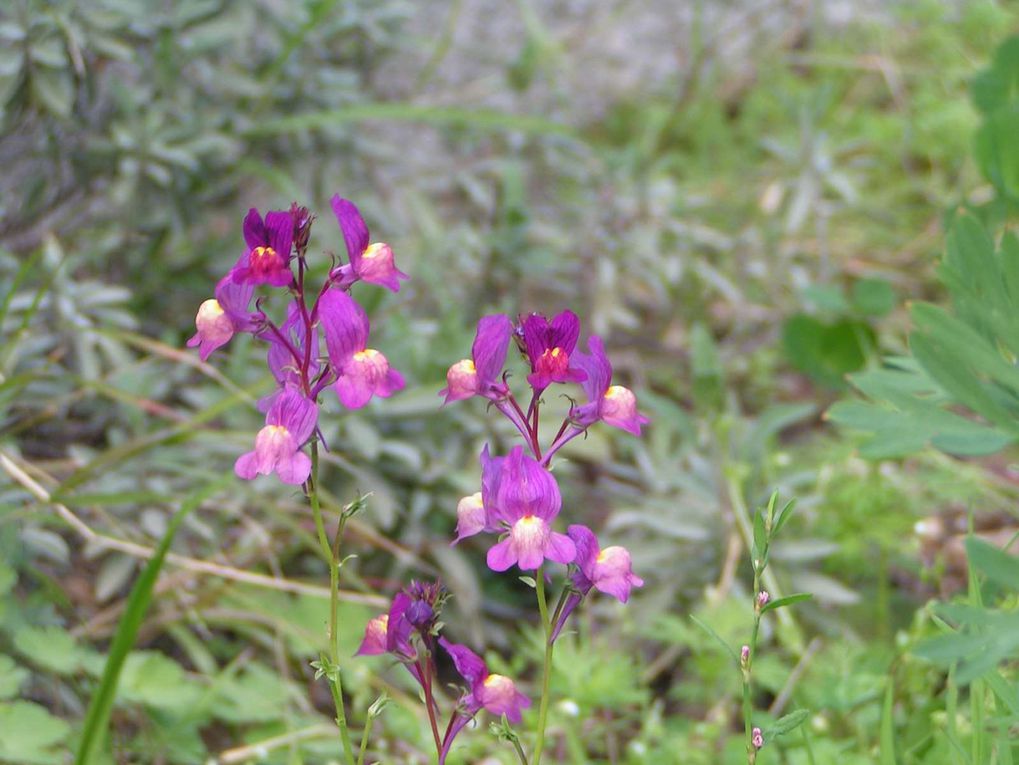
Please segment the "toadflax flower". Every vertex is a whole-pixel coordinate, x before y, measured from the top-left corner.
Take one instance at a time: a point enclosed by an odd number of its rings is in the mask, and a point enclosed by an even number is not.
[[[600,420],[611,426],[617,427],[634,435],[640,436],[641,426],[649,422],[648,418],[637,411],[636,398],[631,390],[623,386],[611,385],[612,367],[604,351],[603,343],[598,336],[594,335],[588,339],[589,355],[578,351],[575,355],[577,365],[585,371],[587,376],[582,385],[589,399],[588,403],[571,409],[570,418],[583,429]]]
[[[247,249],[231,270],[231,278],[235,283],[252,285],[267,284],[274,286],[288,286],[293,280],[290,263],[294,231],[294,219],[290,211],[269,211],[263,220],[257,209],[251,208],[244,221],[243,228]]]
[[[571,357],[575,350],[580,330],[579,319],[572,311],[564,310],[549,322],[543,315],[533,313],[524,320],[522,327],[524,346],[533,371],[527,378],[529,384],[539,393],[554,382],[582,382],[588,375]]]
[[[499,314],[486,316],[479,320],[470,359],[464,359],[452,365],[447,372],[447,387],[438,394],[445,396],[445,404],[478,395],[494,401],[505,397],[508,392],[507,386],[499,379],[505,363],[510,338],[513,331],[512,323],[507,316]]]
[[[399,291],[399,281],[410,278],[395,266],[393,252],[389,245],[384,243],[370,243],[370,234],[367,226],[357,207],[351,201],[341,198],[338,194],[331,197],[331,205],[338,222],[345,241],[349,259],[349,266],[337,269],[340,273],[333,278],[347,276],[343,271],[347,269],[353,278],[383,286],[395,292]]]
[[[521,720],[521,712],[530,706],[530,700],[518,690],[511,679],[502,675],[489,673],[486,665],[480,657],[464,645],[452,643],[441,636],[438,641],[452,659],[459,674],[467,681],[469,690],[461,699],[461,706],[466,717],[471,718],[482,708],[498,716],[505,714],[510,721],[518,724]]]
[[[337,377],[334,387],[342,404],[349,408],[360,408],[367,404],[373,396],[387,397],[404,387],[404,380],[401,374],[390,367],[387,359],[381,352],[366,347],[369,334],[369,322],[365,311],[348,294],[337,289],[328,289],[319,300],[318,315],[324,332],[329,358]]]
[[[403,591],[394,596],[389,612],[371,619],[366,625],[365,636],[355,655],[376,655],[390,653],[406,661],[416,661],[416,653],[410,641],[414,626],[407,617],[407,610],[412,604],[412,599]]]
[[[500,531],[499,520],[487,511],[489,507],[495,507],[497,500],[496,494],[505,457],[490,457],[487,443],[483,448],[480,458],[482,466],[482,491],[462,498],[457,507],[457,518],[456,537],[452,544],[456,544],[463,539],[483,531],[492,532]]]
[[[238,332],[253,331],[258,324],[260,313],[252,313],[248,311],[254,289],[251,285],[235,284],[229,275],[218,283],[214,292],[215,297],[202,303],[196,316],[196,334],[188,340],[187,347],[198,347],[200,357],[204,362],[214,350],[225,344]]]
[[[566,535],[552,531],[550,524],[558,514],[563,502],[554,477],[533,458],[525,455],[521,446],[516,446],[502,463],[492,503],[485,502],[490,520],[496,520],[508,529],[505,537],[488,551],[487,564],[493,571],[505,571],[515,564],[523,570],[536,570],[546,559],[565,564],[572,562],[576,553],[574,542]]]
[[[239,457],[235,464],[235,473],[242,478],[252,479],[258,474],[269,474],[275,471],[284,483],[298,485],[307,480],[311,470],[311,459],[300,450],[315,430],[317,419],[317,406],[292,387],[287,387],[275,398],[267,413],[265,426],[257,433],[255,449]]]
[[[573,590],[565,602],[553,631],[552,640],[556,639],[570,615],[592,588],[613,596],[623,603],[627,603],[632,588],[643,586],[644,580],[633,573],[630,553],[624,547],[612,546],[601,549],[595,534],[588,527],[581,525],[570,525],[567,531],[576,548],[575,564],[576,568],[571,577]]]

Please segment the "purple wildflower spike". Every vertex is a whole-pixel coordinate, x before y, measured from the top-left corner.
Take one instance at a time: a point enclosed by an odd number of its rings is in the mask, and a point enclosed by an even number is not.
[[[266,416],[266,425],[258,432],[254,450],[239,457],[235,464],[235,472],[240,478],[252,479],[258,474],[269,474],[275,471],[284,483],[298,485],[307,480],[311,470],[311,459],[300,450],[313,433],[317,420],[317,407],[313,402],[305,398],[295,388],[287,387],[273,402]]]
[[[229,275],[218,282],[215,291],[215,298],[204,301],[199,308],[195,321],[197,333],[186,342],[188,347],[199,347],[199,356],[204,362],[214,350],[227,343],[235,333],[254,331],[262,314],[249,312],[248,308],[254,291],[252,286],[235,284]]]
[[[523,570],[536,570],[546,559],[565,564],[572,562],[576,554],[575,545],[568,536],[552,531],[550,525],[561,509],[561,496],[554,477],[534,459],[524,454],[522,447],[516,446],[506,458],[499,473],[494,503],[487,508],[491,516],[509,527],[508,534],[488,551],[487,564],[493,571],[505,571],[515,564]]]
[[[457,670],[468,683],[469,691],[460,701],[466,716],[471,717],[483,708],[493,714],[500,716],[505,714],[511,723],[520,723],[522,710],[530,706],[530,700],[516,689],[514,682],[510,678],[489,672],[483,660],[476,654],[465,646],[452,643],[440,637],[439,642],[452,659]]]
[[[573,362],[572,355],[576,347],[580,329],[579,319],[572,311],[564,310],[549,322],[544,316],[534,313],[525,319],[522,326],[524,345],[533,373],[527,376],[528,383],[539,393],[554,382],[580,382],[586,379],[586,372]]]
[[[575,356],[577,365],[586,372],[587,378],[582,384],[589,400],[588,404],[571,409],[571,419],[583,428],[600,420],[611,426],[617,427],[639,437],[641,430],[641,426],[649,422],[648,418],[637,411],[635,394],[623,386],[611,385],[612,367],[604,351],[603,343],[598,336],[594,335],[588,339],[589,355],[578,351]]]
[[[571,577],[573,589],[560,612],[551,637],[553,641],[558,637],[571,614],[593,588],[617,598],[622,604],[627,602],[632,588],[643,586],[644,580],[633,573],[630,553],[624,548],[615,545],[600,550],[596,536],[588,527],[581,525],[570,525],[567,533],[575,545],[576,555],[574,562],[577,567]]]
[[[252,285],[267,284],[274,286],[288,286],[293,280],[290,263],[294,231],[294,219],[290,211],[271,211],[266,214],[264,222],[257,209],[251,208],[244,221],[243,227],[247,250],[237,262],[231,272],[231,278],[235,283]]]
[[[508,392],[507,386],[500,379],[507,353],[509,341],[513,331],[512,323],[507,316],[498,314],[483,317],[479,320],[472,348],[472,358],[462,360],[451,366],[447,373],[447,387],[438,394],[445,396],[445,403],[465,399],[477,394],[494,401],[504,398]]]
[[[366,224],[357,207],[351,201],[341,198],[338,194],[331,198],[331,205],[338,222],[345,241],[349,259],[349,270],[354,277],[363,281],[383,286],[395,292],[399,292],[400,280],[409,279],[408,275],[396,268],[393,253],[389,245],[384,243],[370,243],[370,235]]]
[[[330,361],[337,375],[337,381],[334,386],[341,403],[348,408],[360,408],[367,404],[373,396],[387,397],[404,387],[404,380],[401,374],[390,367],[387,359],[381,352],[368,348],[369,322],[365,311],[346,293],[336,289],[328,289],[319,300],[319,315],[325,336]]]

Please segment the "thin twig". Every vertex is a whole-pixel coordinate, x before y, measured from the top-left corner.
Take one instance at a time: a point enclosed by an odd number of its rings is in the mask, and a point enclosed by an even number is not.
[[[40,503],[49,505],[85,541],[104,550],[115,550],[138,558],[149,559],[155,554],[153,548],[102,534],[94,530],[65,505],[53,501],[49,492],[32,478],[7,455],[0,451],[0,465],[9,476],[37,499]],[[288,579],[277,578],[254,572],[168,552],[165,562],[193,572],[207,574],[234,581],[275,590],[307,595],[326,599],[330,597],[328,588]],[[339,597],[346,602],[358,603],[380,608],[388,607],[388,602],[382,597],[340,589]]]
[[[334,729],[332,725],[318,724],[309,727],[272,737],[247,745],[224,750],[209,765],[229,765],[255,759],[263,759],[269,751],[297,742],[317,738],[324,738],[332,735]]]

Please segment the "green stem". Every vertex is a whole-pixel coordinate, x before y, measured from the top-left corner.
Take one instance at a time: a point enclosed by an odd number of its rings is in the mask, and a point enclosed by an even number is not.
[[[357,765],[363,765],[365,756],[367,749],[370,733],[374,720],[374,716],[369,714],[364,725],[360,744],[359,753],[357,760]]]
[[[330,574],[330,613],[328,638],[330,670],[326,675],[329,682],[336,710],[336,722],[339,728],[345,757],[347,765],[356,765],[346,718],[339,663],[339,653],[337,639],[339,572],[339,551],[340,541],[345,525],[342,519],[338,527],[334,543],[330,545],[324,523],[318,489],[319,456],[317,439],[311,442],[311,456],[312,466],[311,473],[307,486],[307,494],[312,510],[318,538],[323,556],[329,566]]]
[[[752,717],[753,713],[752,698],[752,664],[755,656],[761,618],[761,609],[758,599],[758,595],[761,591],[761,574],[755,561],[754,587],[753,591],[754,605],[754,621],[750,641],[748,645],[749,651],[745,665],[742,669],[743,687],[743,709],[747,756],[748,765],[754,765],[756,761],[757,750],[753,743],[753,732]]]
[[[535,748],[533,758],[533,765],[540,765],[543,750],[550,692],[551,671],[552,667],[553,643],[551,639],[551,631],[553,626],[549,619],[548,607],[546,598],[543,566],[539,566],[536,575],[536,589],[539,609],[545,634],[545,652],[543,670],[543,681]]]

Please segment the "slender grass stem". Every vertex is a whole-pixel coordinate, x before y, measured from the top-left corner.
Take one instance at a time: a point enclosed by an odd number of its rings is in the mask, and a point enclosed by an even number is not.
[[[761,618],[761,609],[757,600],[758,595],[761,591],[761,575],[755,564],[753,596],[755,600],[754,615],[754,621],[750,641],[748,645],[749,651],[742,673],[743,711],[748,765],[753,765],[756,761],[757,749],[753,743],[753,732],[752,717],[753,713],[752,694],[752,671],[753,661],[755,656]]]
[[[539,566],[535,579],[538,604],[545,635],[545,650],[543,670],[542,694],[539,709],[539,714],[535,748],[532,760],[532,765],[540,765],[544,744],[548,710],[553,652],[554,643],[551,639],[553,626],[550,621],[546,597],[543,566]]]
[[[330,614],[328,632],[328,657],[330,664],[330,671],[326,673],[336,709],[336,722],[339,729],[345,757],[347,765],[355,765],[354,751],[348,728],[345,711],[339,662],[339,653],[337,639],[339,588],[339,553],[340,543],[345,524],[342,519],[338,526],[334,543],[330,544],[324,523],[318,489],[319,456],[317,439],[311,442],[311,456],[312,466],[310,479],[307,484],[307,494],[312,510],[318,539],[323,556],[329,566],[330,574]]]

